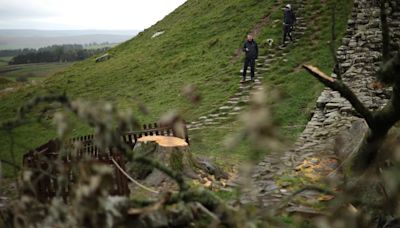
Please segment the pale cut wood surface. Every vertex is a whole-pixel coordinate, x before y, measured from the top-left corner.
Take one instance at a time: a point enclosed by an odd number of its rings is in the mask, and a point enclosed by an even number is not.
[[[180,138],[168,136],[145,136],[138,139],[138,142],[144,143],[149,142],[154,142],[163,147],[187,147],[188,145],[186,141]]]

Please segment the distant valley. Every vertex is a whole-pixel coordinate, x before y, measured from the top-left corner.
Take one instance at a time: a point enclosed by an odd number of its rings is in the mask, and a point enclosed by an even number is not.
[[[54,45],[67,44],[83,44],[81,45],[97,43],[99,44],[104,43],[109,43],[111,44],[120,43],[130,39],[137,35],[139,31],[135,30],[0,30],[0,50],[30,48],[37,48]]]

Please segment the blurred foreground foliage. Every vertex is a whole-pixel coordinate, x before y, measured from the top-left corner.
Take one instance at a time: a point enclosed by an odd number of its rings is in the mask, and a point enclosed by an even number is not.
[[[23,118],[34,107],[43,103],[57,104],[75,115],[94,129],[97,147],[106,148],[117,148],[124,153],[128,161],[153,167],[168,175],[179,186],[178,190],[167,189],[156,197],[136,198],[109,196],[113,176],[111,167],[86,159],[76,163],[77,182],[71,192],[68,204],[60,197],[54,197],[50,202],[41,202],[36,199],[32,186],[34,182],[31,171],[26,170],[21,173],[22,177],[17,179],[18,185],[18,197],[10,202],[6,208],[1,209],[1,225],[8,227],[160,227],[319,227],[398,227],[400,190],[400,156],[394,156],[390,161],[390,165],[382,166],[379,173],[365,173],[356,180],[357,184],[344,182],[341,190],[320,188],[311,186],[305,186],[273,208],[260,208],[250,205],[243,205],[238,202],[233,203],[222,200],[209,190],[188,184],[182,174],[172,170],[160,163],[136,154],[121,141],[121,133],[136,127],[137,123],[132,114],[120,112],[108,104],[99,105],[81,101],[71,101],[64,95],[36,98],[21,108],[17,118],[2,125],[2,129],[11,132],[13,128],[24,123]],[[244,126],[235,139],[226,141],[231,146],[244,139],[250,140],[256,149],[248,149],[256,153],[263,148],[278,150],[283,147],[276,135],[265,91],[261,91],[254,95],[248,112],[242,116]],[[335,199],[330,202],[327,213],[323,216],[311,219],[304,217],[287,216],[284,209],[295,196],[305,190],[334,194]],[[58,112],[54,118],[60,139],[67,139],[69,130],[68,119],[63,112]],[[389,154],[399,155],[400,147],[395,143],[385,147]],[[58,180],[62,183],[62,174]],[[62,165],[54,164],[61,169]],[[72,151],[63,151],[64,154]]]

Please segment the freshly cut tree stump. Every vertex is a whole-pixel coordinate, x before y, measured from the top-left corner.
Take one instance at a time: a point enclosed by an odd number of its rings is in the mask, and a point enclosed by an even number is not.
[[[146,157],[160,162],[171,169],[177,172],[181,172],[184,176],[193,179],[197,179],[201,177],[195,172],[196,166],[196,162],[193,158],[191,152],[190,154],[189,146],[183,139],[175,137],[165,136],[144,136],[146,137],[139,138],[135,147],[134,151],[137,155],[146,156]],[[133,163],[131,169],[130,174],[139,179],[144,180],[145,185],[154,186],[159,186],[162,182],[166,181],[170,178],[160,171],[144,165]]]
[[[188,145],[186,141],[180,138],[167,136],[146,136],[138,139],[138,143],[143,143],[154,142],[158,144],[158,145],[166,148],[177,147],[188,147]]]

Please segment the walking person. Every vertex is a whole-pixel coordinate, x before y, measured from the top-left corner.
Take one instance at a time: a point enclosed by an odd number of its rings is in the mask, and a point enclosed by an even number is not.
[[[283,30],[283,40],[282,45],[285,46],[286,46],[286,41],[287,37],[289,37],[291,42],[293,42],[292,32],[294,25],[296,21],[296,17],[295,14],[292,9],[290,4],[289,4],[285,6],[284,11]]]
[[[243,77],[241,81],[241,83],[245,82],[246,80],[246,76],[248,67],[250,66],[251,72],[251,81],[254,81],[255,75],[255,64],[256,60],[258,57],[258,46],[256,42],[251,34],[249,34],[248,36],[247,34],[247,39],[245,43],[244,42],[243,50],[245,53],[245,59],[243,71],[242,75]]]

